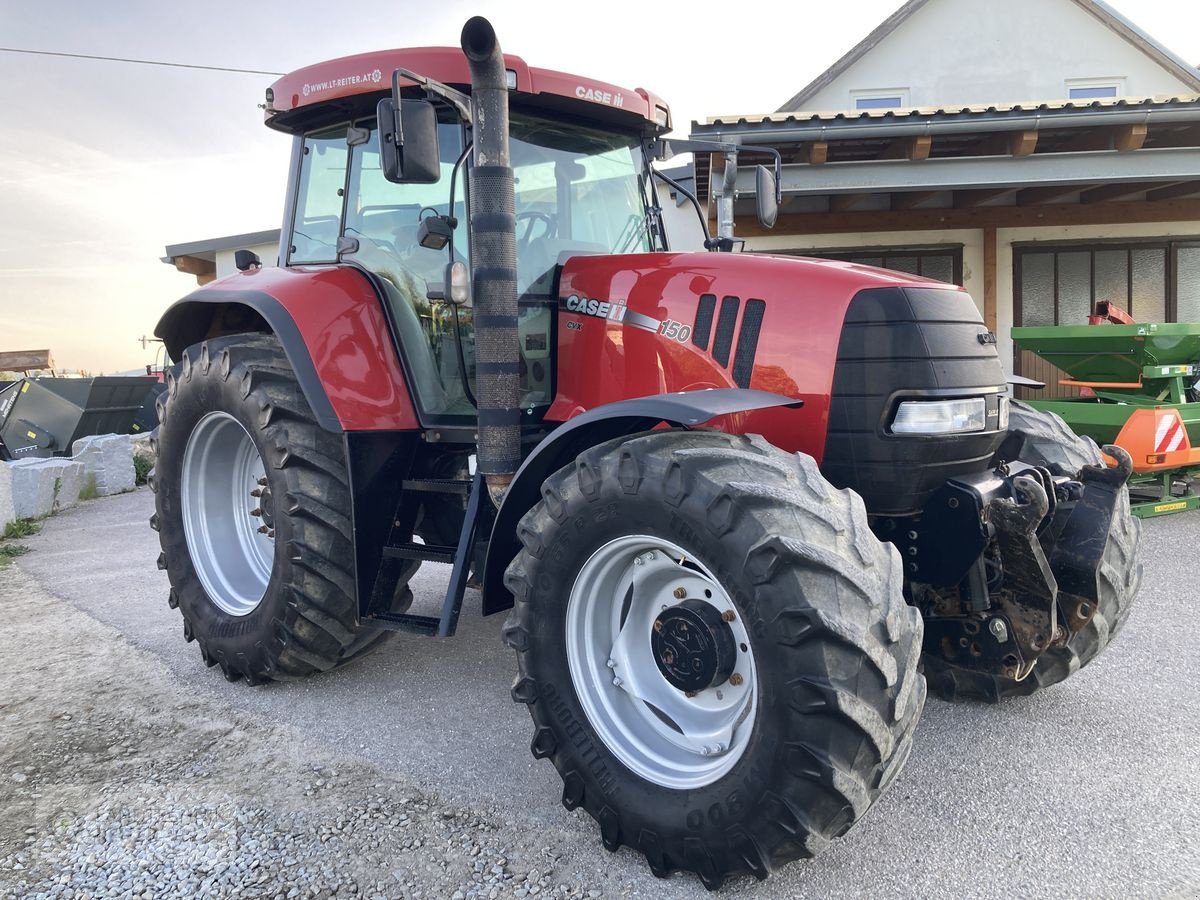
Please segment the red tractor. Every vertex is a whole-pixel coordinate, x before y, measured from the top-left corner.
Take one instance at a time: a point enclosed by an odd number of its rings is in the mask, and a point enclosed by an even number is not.
[[[652,94],[540,69],[501,54],[491,25],[476,17],[464,26],[461,49],[397,50],[333,60],[280,78],[266,94],[266,124],[294,138],[278,268],[241,253],[240,271],[173,304],[156,327],[175,363],[160,408],[155,516],[171,597],[207,664],[252,684],[322,673],[364,654],[396,630],[453,635],[467,582],[481,587],[483,615],[512,610],[503,633],[518,655],[512,696],[531,710],[534,757],[550,759],[563,779],[563,804],[594,816],[606,848],[635,847],[656,875],[690,869],[709,887],[819,853],[864,814],[903,766],[926,695],[991,702],[1058,683],[1101,651],[1122,626],[1139,582],[1138,527],[1127,511],[1128,456],[1075,437],[1057,420],[1010,401],[994,342],[969,295],[959,288],[864,266],[733,252],[727,205],[709,252],[671,252],[657,203],[651,161],[681,149],[722,154],[733,172],[739,147],[668,142],[669,108]],[[454,564],[440,614],[414,615],[408,581],[423,560]],[[777,176],[759,166],[759,217],[773,221]]]

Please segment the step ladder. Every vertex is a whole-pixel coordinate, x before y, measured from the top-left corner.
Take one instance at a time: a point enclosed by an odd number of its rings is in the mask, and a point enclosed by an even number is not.
[[[432,616],[390,612],[376,608],[380,598],[373,597],[371,607],[363,621],[384,629],[447,637],[455,634],[469,575],[475,553],[476,537],[479,529],[480,507],[485,489],[483,476],[477,473],[470,479],[415,479],[402,481],[402,496],[426,493],[450,493],[468,497],[464,523],[456,546],[423,544],[412,540],[384,547],[381,568],[407,560],[435,562],[454,565],[439,616]]]

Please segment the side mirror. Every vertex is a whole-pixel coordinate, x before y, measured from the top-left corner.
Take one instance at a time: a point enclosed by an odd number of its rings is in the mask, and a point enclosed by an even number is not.
[[[768,229],[773,228],[776,223],[779,209],[778,196],[778,185],[775,174],[764,165],[757,165],[756,170],[756,197],[757,217],[761,226]]]
[[[436,111],[432,103],[424,100],[401,100],[399,111],[390,97],[379,101],[377,112],[380,143],[381,169],[388,182],[412,184],[433,184],[440,180],[441,172]]]

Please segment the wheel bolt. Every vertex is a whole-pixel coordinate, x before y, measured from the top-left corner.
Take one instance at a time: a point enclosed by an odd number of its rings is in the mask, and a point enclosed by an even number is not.
[[[615,669],[616,665],[615,661],[611,659],[607,659],[606,666],[610,669]]]
[[[268,482],[267,478],[265,476],[257,479],[257,484],[261,486],[267,486]]]
[[[721,615],[722,621],[729,623],[735,621],[736,616],[733,610],[725,610]]]
[[[257,532],[263,534],[267,534],[271,532],[268,526],[262,524],[257,530]]]
[[[690,698],[694,698],[698,695],[698,691],[685,691],[685,696],[690,699]]]
[[[250,511],[250,515],[256,517],[260,517],[264,514],[261,508],[256,508]]]
[[[657,620],[653,624],[653,630],[656,632],[661,632],[663,627],[662,622]]]
[[[250,496],[256,498],[261,497],[263,493],[262,489],[257,488],[250,491]]]
[[[681,586],[676,588],[673,592],[673,596],[677,599],[683,599],[687,597],[687,593],[686,588]]]
[[[734,686],[740,686],[743,682],[743,678],[740,674],[736,672],[730,675],[729,680],[730,684]]]
[[[714,755],[714,751],[712,747],[706,745],[701,748],[701,754],[706,757]]]
[[[612,684],[616,687],[620,687],[623,682],[621,678],[616,675],[612,680]]]

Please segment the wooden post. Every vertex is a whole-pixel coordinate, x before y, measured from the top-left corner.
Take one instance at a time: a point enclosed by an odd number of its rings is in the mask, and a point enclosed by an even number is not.
[[[984,295],[983,299],[985,326],[994,333],[997,331],[997,228],[993,226],[985,226],[983,230],[984,282]]]

